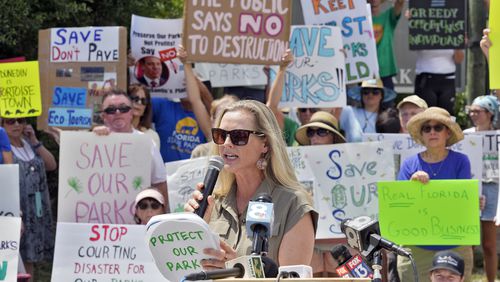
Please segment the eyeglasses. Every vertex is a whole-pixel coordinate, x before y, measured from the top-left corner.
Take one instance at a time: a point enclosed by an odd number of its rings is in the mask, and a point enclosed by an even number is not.
[[[121,113],[126,113],[130,111],[131,109],[131,107],[129,106],[119,106],[121,107],[110,106],[103,110],[103,112],[109,115],[113,115],[117,113],[117,111]]]
[[[308,127],[310,128],[307,128],[306,134],[308,138],[311,138],[316,134],[321,137],[324,137],[331,133],[329,130],[322,128],[314,128]]]
[[[446,126],[442,124],[438,124],[433,126],[430,125],[426,125],[422,126],[421,131],[425,133],[430,133],[433,128],[435,132],[439,132],[443,131],[446,127]]]
[[[17,122],[19,124],[26,124],[27,122],[26,118],[5,118],[4,120],[5,124],[12,125],[13,125]]]
[[[298,111],[302,113],[306,113],[304,112],[309,111],[310,113],[314,113],[318,111],[317,109],[313,108],[299,108]]]
[[[157,210],[161,208],[162,207],[161,203],[160,203],[156,201],[146,202],[142,201],[138,203],[137,207],[141,210],[145,210],[149,208],[154,209],[152,210]]]
[[[264,134],[256,131],[247,130],[243,129],[239,129],[228,131],[218,128],[212,128],[212,137],[215,144],[220,145],[224,144],[228,134],[229,134],[232,144],[239,146],[243,146],[247,144],[249,139],[250,134],[254,134],[260,137],[264,137]]]
[[[466,113],[470,115],[471,114],[477,115],[483,112],[487,112],[488,111],[484,109],[480,109],[472,110],[467,108],[466,111]]]
[[[130,96],[130,98],[132,102],[144,105],[147,105],[148,103],[148,101],[146,97],[142,98],[138,96]]]
[[[366,96],[367,95],[371,93],[376,96],[380,95],[382,94],[382,90],[381,89],[371,88],[364,88],[361,90],[361,94]]]

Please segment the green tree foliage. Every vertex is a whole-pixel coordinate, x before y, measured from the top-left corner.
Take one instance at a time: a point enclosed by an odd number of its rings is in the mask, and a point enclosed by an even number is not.
[[[102,26],[125,26],[129,29],[131,14],[157,18],[182,18],[183,0],[142,0],[138,1],[130,0],[121,1],[115,0],[82,0],[78,1],[70,0],[18,0],[14,1],[0,0],[0,58],[6,58],[24,56],[29,60],[37,60],[38,30],[57,27]]]

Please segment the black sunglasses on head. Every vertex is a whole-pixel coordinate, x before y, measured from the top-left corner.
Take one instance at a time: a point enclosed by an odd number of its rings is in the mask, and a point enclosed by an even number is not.
[[[16,123],[17,122],[19,124],[26,124],[27,122],[26,118],[5,118],[4,121],[5,124],[12,125]]]
[[[143,105],[147,105],[148,103],[148,102],[147,98],[143,98],[136,96],[130,96],[131,101],[135,103],[139,103]]]
[[[264,134],[260,132],[242,129],[237,129],[229,131],[224,130],[219,128],[212,128],[212,136],[214,143],[220,145],[224,144],[227,137],[229,135],[232,144],[239,146],[243,146],[247,144],[249,139],[250,134],[254,134],[260,137],[264,137]]]
[[[109,115],[112,115],[117,113],[117,111],[120,113],[125,113],[129,112],[132,108],[129,106],[121,106],[117,107],[113,106],[109,106],[103,110],[103,112]]]

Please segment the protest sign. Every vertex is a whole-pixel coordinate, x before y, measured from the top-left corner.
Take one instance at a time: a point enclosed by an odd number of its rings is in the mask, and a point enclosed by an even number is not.
[[[167,178],[169,205],[172,212],[184,212],[184,204],[192,197],[192,193],[195,189],[198,183],[203,182],[208,166],[209,157],[202,157],[200,158],[191,159],[169,162],[165,163],[165,166],[167,174]]]
[[[126,31],[124,27],[62,27],[39,31],[38,52],[40,71],[40,81],[43,111],[41,116],[37,120],[37,129],[45,129],[49,126],[55,126],[65,129],[74,129],[89,128],[93,125],[102,123],[99,113],[102,97],[106,93],[115,87],[126,91],[127,83],[127,75],[126,71],[127,57]]]
[[[133,223],[133,213],[135,197],[141,190],[150,186],[151,172],[151,140],[146,134],[112,133],[108,136],[98,136],[91,132],[61,132],[59,176],[58,211],[58,222],[67,222],[115,223],[116,224]]]
[[[479,245],[480,239],[478,180],[431,180],[427,185],[417,181],[400,181],[378,182],[379,208],[379,223],[382,236],[398,244],[413,245]]]
[[[147,232],[146,236],[150,251],[158,268],[165,278],[171,281],[182,281],[185,275],[201,271],[203,271],[200,260],[212,257],[202,251],[207,248],[220,249],[219,236],[211,231],[207,223],[200,217],[193,213],[176,213],[174,214],[168,214],[158,215],[151,218],[147,225]]]
[[[94,282],[107,281],[115,282],[124,281],[166,281],[156,267],[147,247],[145,237],[146,225],[115,225],[76,223],[67,223],[59,222],[57,226],[57,232],[55,246],[54,260],[51,281],[90,281]]]
[[[39,66],[37,61],[31,61],[27,62],[22,62],[4,63],[0,64],[0,116],[5,118],[26,117],[32,117],[41,115],[42,111],[42,102],[40,89]]]
[[[184,73],[183,66],[178,57],[176,49],[181,42],[182,23],[183,19],[156,19],[132,15],[130,38],[131,53],[134,60],[134,66],[129,68],[130,83],[139,83],[149,88],[151,95],[156,96],[170,98],[181,98],[186,97],[186,92],[184,82]]]
[[[288,45],[288,40],[290,32],[291,16],[291,1],[287,0],[259,1],[185,1],[184,20],[183,45],[187,48],[188,60],[194,62],[208,62],[242,64],[279,64],[282,56]]]
[[[463,49],[465,46],[465,35],[467,31],[466,20],[466,0],[444,0],[440,1],[432,0],[409,0],[409,10],[410,16],[408,21],[409,31],[408,41],[410,50],[429,49]]]
[[[329,26],[293,26],[290,38],[290,47],[294,55],[295,60],[288,68],[285,75],[285,84],[279,107],[288,107],[292,106],[303,107],[341,107],[346,105],[346,90],[345,86],[346,80],[344,54],[341,50],[342,46],[340,28]],[[275,70],[271,69],[271,77],[275,76]]]
[[[195,63],[196,72],[204,79],[210,80],[211,87],[249,86],[266,85],[267,83],[267,77],[263,70],[264,66],[262,65],[229,64]]]
[[[9,216],[20,217],[20,199],[19,176],[19,168],[18,164],[2,164],[0,167],[0,177],[2,184],[0,189],[2,196],[0,199],[0,216]]]
[[[0,216],[0,230],[2,230],[0,237],[1,246],[0,251],[0,281],[13,282],[17,281],[18,266],[19,256],[20,238],[21,226],[21,217],[8,217]]]
[[[377,51],[374,42],[375,38],[372,25],[370,14],[365,0],[336,1],[326,5],[325,1],[307,0],[301,1],[303,12],[304,20],[307,25],[316,24],[323,24],[341,27],[343,43],[343,48],[347,54],[345,67],[347,84],[360,82],[366,79],[378,76],[378,68]]]
[[[478,176],[474,178],[482,179],[483,181],[493,181],[498,183],[499,175],[499,168],[498,164],[499,160],[498,155],[498,146],[500,143],[500,130],[495,131],[480,131],[468,133],[464,136],[482,136],[482,154],[482,178]],[[469,159],[477,159],[476,155],[470,155]]]
[[[492,44],[489,50],[489,81],[490,89],[500,89],[500,35],[497,33],[500,29],[500,5],[499,1],[490,1],[489,20],[489,27],[492,32],[489,35],[489,39],[491,40]]]
[[[369,142],[367,143],[324,145],[293,147],[288,148],[289,155],[296,170],[297,175],[300,181],[305,180],[310,181],[310,173],[303,176],[303,172],[308,171],[303,166],[309,166],[314,175],[313,191],[314,207],[319,213],[318,228],[316,234],[316,239],[345,238],[340,229],[340,225],[343,219],[366,215],[372,218],[378,218],[378,199],[376,182],[382,180],[394,180],[394,173],[393,152],[388,145],[381,142]]]

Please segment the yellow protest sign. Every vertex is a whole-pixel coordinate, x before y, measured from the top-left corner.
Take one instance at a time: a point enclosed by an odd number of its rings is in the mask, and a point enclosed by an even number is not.
[[[6,63],[0,64],[0,116],[5,118],[24,117],[32,117],[41,115],[42,111],[41,95],[40,90],[39,68],[38,61],[31,61],[27,62]]]
[[[489,50],[489,79],[490,89],[500,89],[500,1],[490,1],[489,23],[489,27],[491,32],[489,36],[492,43],[492,45]]]
[[[379,223],[382,236],[398,244],[409,245],[479,245],[480,238],[479,204],[478,179],[474,180],[432,180],[425,185],[418,181],[390,181],[378,182],[379,208]]]

